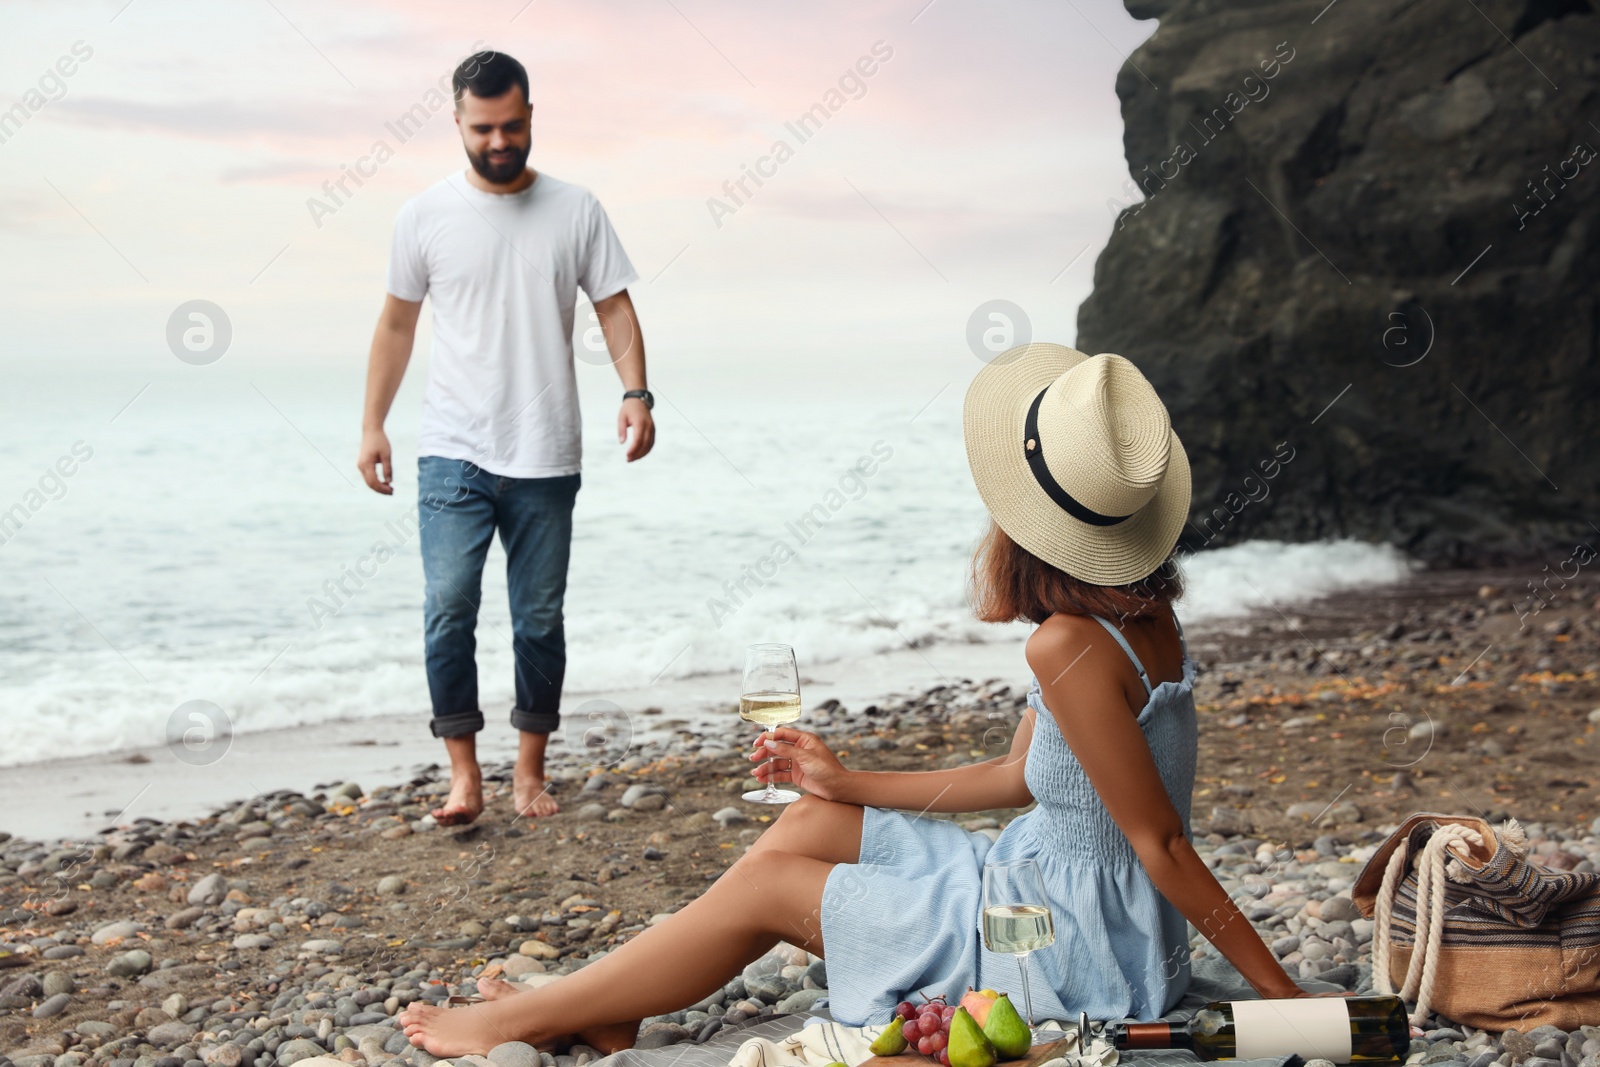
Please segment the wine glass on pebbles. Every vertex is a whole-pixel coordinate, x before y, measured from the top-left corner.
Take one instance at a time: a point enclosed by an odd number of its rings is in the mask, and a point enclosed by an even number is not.
[[[1050,946],[1055,940],[1053,920],[1038,863],[1031,859],[984,864],[982,881],[982,932],[985,945],[991,952],[1011,954],[1018,958],[1026,1021],[1037,1042],[1040,1035],[1035,1029],[1028,978],[1027,957],[1030,952]]]
[[[753,644],[747,648],[740,702],[740,717],[746,720],[770,727],[797,720],[801,714],[799,679],[794,650],[789,644]],[[800,799],[801,793],[776,788],[770,776],[773,758],[767,760],[769,775],[765,789],[745,792],[741,797],[747,801],[770,804],[784,804]]]

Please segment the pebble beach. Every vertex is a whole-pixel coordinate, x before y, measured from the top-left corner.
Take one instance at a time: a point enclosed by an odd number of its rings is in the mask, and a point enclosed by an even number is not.
[[[510,764],[485,767],[489,809],[472,827],[441,828],[426,814],[448,787],[438,766],[393,783],[333,781],[313,790],[264,792],[182,820],[139,819],[82,839],[0,841],[0,1067],[281,1067],[327,1057],[346,1064],[430,1067],[438,1060],[408,1044],[394,1017],[406,1004],[473,992],[484,975],[541,985],[589,964],[695,897],[761,835],[775,815],[736,797],[751,781],[727,734],[700,736],[686,724],[599,766],[570,756],[550,767],[561,814],[532,822],[510,815]],[[1557,870],[1591,871],[1600,865],[1600,794],[1589,745],[1600,745],[1600,584],[1581,577],[1530,606],[1523,587],[1530,572],[1434,572],[1387,590],[1350,593],[1190,633],[1200,667],[1201,748],[1192,817],[1195,845],[1291,974],[1371,991],[1371,927],[1348,895],[1361,866],[1405,815],[1422,810],[1518,819],[1534,858]],[[902,770],[952,766],[1002,753],[1024,705],[1025,677],[967,679],[850,708],[831,701],[807,710],[804,726],[823,735],[852,767]],[[709,999],[643,1022],[638,1048],[697,1042],[752,1021],[826,1005],[826,961],[783,943]],[[1414,1037],[1409,1062],[1477,1067],[1600,1067],[1600,1028],[1491,1033],[1435,1018]],[[582,1045],[554,1053],[511,1042],[470,1060],[480,1067],[581,1067],[602,1055]],[[993,837],[1019,811],[943,815]],[[670,729],[673,709],[644,709]],[[1196,933],[1195,954],[1214,951]]]

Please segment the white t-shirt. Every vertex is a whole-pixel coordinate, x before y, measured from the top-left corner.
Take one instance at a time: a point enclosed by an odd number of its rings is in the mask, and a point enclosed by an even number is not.
[[[598,200],[585,189],[539,173],[528,189],[509,195],[480,191],[461,174],[451,175],[404,204],[397,217],[387,275],[387,292],[410,302],[432,297],[433,343],[418,439],[418,455],[469,460],[495,475],[524,478],[573,474],[581,468],[581,430],[572,345],[576,289],[581,286],[592,302],[623,291],[637,276]]]

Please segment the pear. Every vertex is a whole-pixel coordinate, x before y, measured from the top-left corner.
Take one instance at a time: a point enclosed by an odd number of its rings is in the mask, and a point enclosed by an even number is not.
[[[948,1044],[946,1050],[950,1067],[994,1067],[999,1055],[996,1049],[965,1007],[958,1007],[950,1023]]]
[[[1003,994],[993,1003],[983,1027],[984,1036],[993,1044],[1000,1055],[1007,1059],[1016,1059],[1026,1056],[1032,1045],[1032,1035],[1026,1023],[1016,1011],[1008,996]]]
[[[901,1054],[908,1046],[908,1042],[902,1031],[904,1019],[897,1015],[870,1045],[869,1049],[872,1054],[878,1056],[888,1056]]]

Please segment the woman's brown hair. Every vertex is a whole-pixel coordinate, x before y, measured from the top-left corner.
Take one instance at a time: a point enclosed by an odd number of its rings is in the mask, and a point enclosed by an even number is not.
[[[992,521],[973,558],[970,596],[978,619],[987,622],[1009,622],[1025,619],[1038,625],[1054,613],[1097,615],[1115,620],[1156,615],[1182,595],[1182,579],[1175,558],[1171,556],[1151,574],[1135,582],[1116,586],[1098,585],[1079,580],[1022,548]]]

